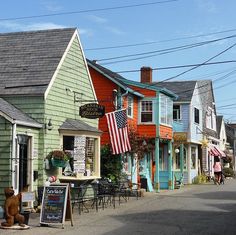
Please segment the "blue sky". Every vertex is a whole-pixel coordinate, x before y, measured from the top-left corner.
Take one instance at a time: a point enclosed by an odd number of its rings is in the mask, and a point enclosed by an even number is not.
[[[101,64],[115,72],[139,70],[143,66],[149,66],[155,69],[153,73],[153,81],[160,81],[170,78],[191,68],[161,70],[167,67],[173,66],[203,63],[207,61],[216,62],[236,60],[236,36],[236,16],[235,12],[236,6],[236,0],[178,0],[174,1],[136,0],[51,0],[10,0],[1,2],[0,15],[0,33],[67,27],[78,27],[82,44],[86,57],[90,59],[96,59]],[[201,66],[180,76],[176,80],[212,79],[218,115],[224,115],[226,121],[236,122],[236,63],[226,63],[222,64]],[[150,54],[150,52],[193,44],[225,38],[226,37],[233,37],[184,50],[177,51],[162,55]],[[141,75],[137,72],[120,73],[126,78],[139,81]],[[102,9],[122,7],[118,9],[102,10]],[[122,57],[111,61],[112,57]],[[123,6],[138,5],[135,7],[123,7]],[[60,13],[75,12],[72,14],[62,14]],[[44,15],[59,14],[51,17]],[[28,16],[26,19],[15,19]],[[150,57],[140,59],[136,57]],[[42,15],[44,17],[34,17]],[[134,55],[129,57],[125,55]]]

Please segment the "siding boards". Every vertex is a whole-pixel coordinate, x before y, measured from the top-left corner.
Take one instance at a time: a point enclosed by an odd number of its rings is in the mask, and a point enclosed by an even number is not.
[[[113,89],[118,89],[118,86],[114,83],[99,73],[95,70],[93,68],[89,67],[89,69],[93,82],[95,90],[99,104],[104,105],[105,107],[105,111],[106,113],[114,111],[115,109],[113,102],[113,97],[112,93]],[[110,143],[110,138],[108,132],[108,128],[106,118],[105,116],[99,119],[99,129],[104,131],[101,137],[101,145],[107,144]]]
[[[0,158],[1,162],[0,167],[0,183],[1,181],[0,188],[0,205],[3,205],[3,200],[5,200],[4,192],[4,188],[7,187],[11,186],[11,171],[10,167],[11,151],[12,142],[11,144],[12,134],[12,132],[11,123],[10,123],[2,117],[0,117],[0,134],[1,132],[0,139]]]
[[[183,128],[185,132],[188,132],[189,122],[189,104],[182,104],[181,107],[181,112],[182,118]]]
[[[160,125],[160,138],[167,139],[172,139],[172,127],[164,126],[165,125]]]
[[[60,148],[60,138],[58,134],[58,129],[61,124],[68,118],[75,119],[80,119],[85,122],[92,126],[97,127],[97,120],[89,119],[82,119],[79,115],[79,107],[87,102],[79,101],[81,102],[74,102],[74,93],[66,90],[66,88],[70,88],[73,91],[79,93],[83,93],[83,95],[77,95],[77,98],[84,100],[94,100],[95,98],[90,80],[89,75],[86,69],[86,65],[82,55],[81,49],[77,37],[73,42],[63,62],[61,67],[58,72],[57,76],[49,92],[46,100],[45,111],[45,118],[51,119],[54,127],[52,130],[45,135],[45,144],[44,148],[45,150],[44,155],[46,156],[52,149],[56,149]]]
[[[138,132],[140,135],[144,135],[150,138],[152,138],[156,137],[156,126],[154,125],[138,125],[137,128]]]

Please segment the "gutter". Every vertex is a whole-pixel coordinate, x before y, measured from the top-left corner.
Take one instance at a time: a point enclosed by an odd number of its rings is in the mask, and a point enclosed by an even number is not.
[[[16,123],[13,123],[12,126],[12,147],[11,162],[11,168],[12,180],[12,185],[13,183],[14,177],[13,170],[14,172],[13,166],[13,162],[15,161],[16,145],[15,137],[16,135]]]

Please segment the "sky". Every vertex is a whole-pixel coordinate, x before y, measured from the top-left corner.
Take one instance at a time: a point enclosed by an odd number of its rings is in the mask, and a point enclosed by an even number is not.
[[[80,38],[85,55],[88,59],[95,60],[100,64],[130,80],[140,81],[140,67],[145,66],[153,67],[153,81],[159,82],[163,81],[212,79],[213,85],[217,115],[223,115],[226,122],[236,122],[236,16],[235,12],[236,6],[236,0],[105,0],[10,0],[1,2],[0,13],[0,33],[37,30],[57,28],[74,27],[78,28]]]

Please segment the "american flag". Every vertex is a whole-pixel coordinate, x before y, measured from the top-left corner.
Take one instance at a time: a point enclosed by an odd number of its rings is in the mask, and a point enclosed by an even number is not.
[[[120,111],[111,112],[106,114],[107,121],[110,138],[113,152],[113,154],[118,154],[126,152],[131,150],[128,134],[127,115],[126,110],[118,110]]]

